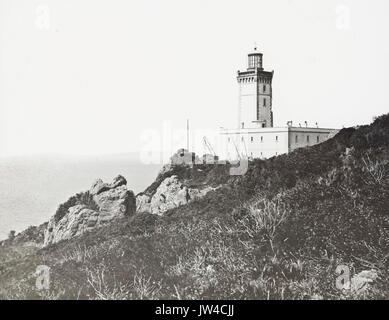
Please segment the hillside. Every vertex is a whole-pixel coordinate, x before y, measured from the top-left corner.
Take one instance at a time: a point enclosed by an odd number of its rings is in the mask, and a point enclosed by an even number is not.
[[[313,147],[296,150],[291,154],[250,162],[248,172],[242,176],[229,176],[229,165],[210,165],[176,166],[165,168],[153,184],[137,197],[147,196],[146,202],[153,203],[154,195],[159,195],[166,179],[175,178],[171,201],[162,215],[138,210],[133,214],[119,216],[106,224],[77,236],[42,247],[45,225],[32,229],[0,245],[0,299],[383,299],[389,296],[389,115],[378,117],[371,125],[341,130],[334,138]],[[40,291],[35,288],[35,271],[38,265],[50,266],[51,283],[50,289]],[[337,287],[338,271],[346,268],[350,271],[342,290]],[[175,203],[174,198],[181,190],[186,190],[184,195],[199,195],[187,201]],[[153,205],[160,209],[157,199]]]

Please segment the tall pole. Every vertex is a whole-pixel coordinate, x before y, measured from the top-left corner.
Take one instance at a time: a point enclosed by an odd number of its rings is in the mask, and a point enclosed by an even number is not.
[[[189,153],[189,119],[187,119],[187,149]]]

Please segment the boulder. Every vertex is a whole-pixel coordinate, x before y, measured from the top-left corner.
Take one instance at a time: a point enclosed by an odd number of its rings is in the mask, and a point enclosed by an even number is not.
[[[161,215],[169,210],[186,204],[193,200],[198,199],[206,195],[209,191],[214,190],[214,188],[208,187],[201,189],[187,187],[180,181],[177,175],[174,175],[163,180],[156,190],[154,194],[150,195],[145,194],[141,194],[136,197],[136,206],[138,212],[147,212],[153,214]]]
[[[365,270],[355,275],[351,278],[351,291],[355,294],[362,294],[366,292],[374,281],[378,279],[378,274],[376,270],[372,269],[370,270]]]
[[[134,193],[126,188],[127,181],[123,176],[118,176],[110,183],[105,183],[99,178],[90,188],[89,193],[93,200],[93,207],[89,201],[87,202],[81,200],[67,209],[66,213],[58,222],[53,216],[50,220],[46,228],[44,238],[44,245],[47,245],[75,237],[100,226],[104,225],[117,218],[132,215],[136,209],[136,203]]]
[[[97,195],[105,191],[107,191],[111,189],[114,189],[121,186],[126,186],[127,182],[125,178],[123,176],[119,175],[118,176],[114,178],[112,182],[110,184],[106,183],[104,183],[101,179],[97,179],[93,184],[89,192],[93,195]]]

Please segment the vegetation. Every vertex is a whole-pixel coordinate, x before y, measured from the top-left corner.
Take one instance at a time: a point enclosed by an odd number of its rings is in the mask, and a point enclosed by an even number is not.
[[[15,236],[16,232],[13,230],[12,229],[9,233],[8,238],[8,240],[12,242],[15,238]]]
[[[87,192],[83,192],[76,194],[77,195],[71,197],[64,203],[60,205],[59,206],[54,216],[55,221],[57,222],[63,218],[66,214],[68,211],[68,209],[76,205],[83,205],[90,209],[95,210],[99,210],[99,208],[97,204],[94,200],[92,195],[91,195],[89,191],[85,191]]]
[[[141,213],[115,221],[108,225],[76,238],[40,249],[10,245],[0,246],[0,298],[7,299],[241,299],[384,299],[388,297],[389,287],[389,114],[376,119],[371,126],[344,129],[333,139],[319,145],[267,160],[256,160],[250,163],[248,174],[240,177],[232,176],[221,166],[203,166],[200,172],[197,168],[177,167],[163,175],[176,174],[195,184],[222,185],[222,187],[189,204],[169,211],[162,217]],[[352,276],[364,270],[375,270],[378,276],[365,290],[355,291],[346,288],[342,290],[336,287],[338,265],[348,266]],[[35,272],[37,265],[47,264],[51,269],[51,290],[38,291],[35,287]],[[153,193],[153,184],[146,192]],[[58,215],[64,213],[65,203]]]

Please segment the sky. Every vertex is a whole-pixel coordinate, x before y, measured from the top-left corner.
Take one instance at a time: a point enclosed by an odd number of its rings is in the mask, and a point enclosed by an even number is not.
[[[389,112],[389,96],[386,88],[389,81],[388,0],[319,0],[241,0],[237,1],[203,0],[0,0],[0,157],[52,153],[84,155],[141,152],[146,147],[172,150],[185,145],[186,119],[190,119],[191,134],[197,137],[205,135],[212,137],[219,128],[236,126],[238,99],[236,72],[247,67],[247,55],[256,44],[264,56],[264,69],[274,71],[273,90],[274,126],[285,126],[287,121],[316,123],[323,127],[336,128],[370,123],[373,117]],[[191,147],[201,153],[200,146],[191,135]]]

